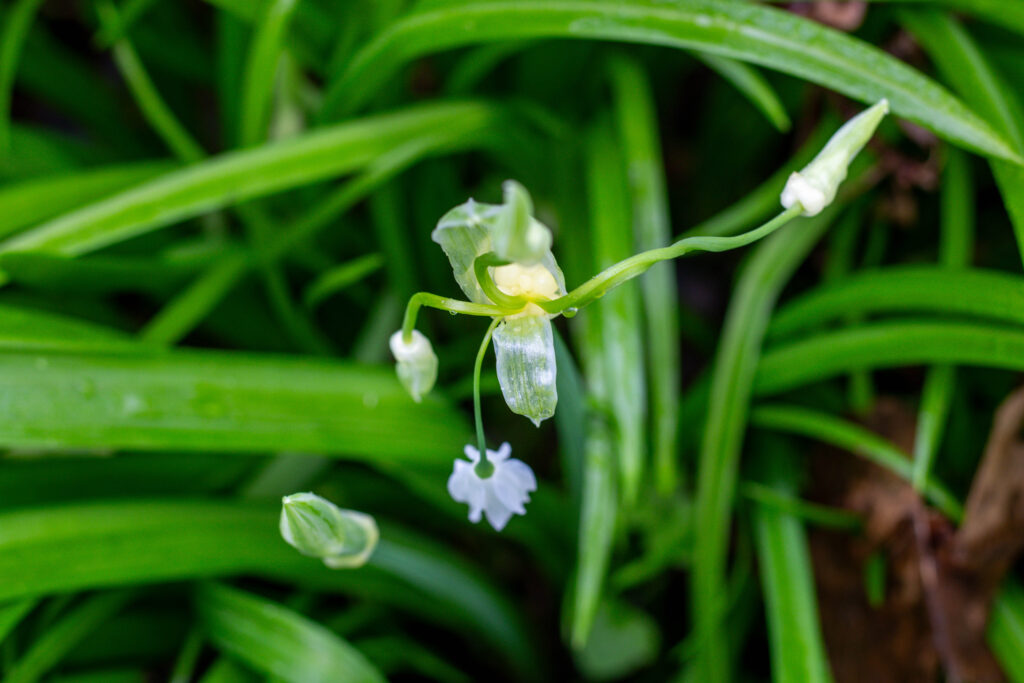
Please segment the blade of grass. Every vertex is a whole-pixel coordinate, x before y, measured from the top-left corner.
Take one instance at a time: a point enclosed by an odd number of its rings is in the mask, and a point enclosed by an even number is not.
[[[616,118],[632,196],[634,241],[636,250],[641,251],[667,246],[671,235],[663,165],[653,94],[646,75],[637,61],[621,56],[610,62],[610,75],[615,97]],[[677,453],[677,416],[679,400],[680,346],[674,264],[664,263],[652,268],[641,282],[645,319],[648,380],[651,386],[652,446],[656,487],[661,494],[667,495],[675,489],[678,480]]]
[[[345,123],[274,144],[216,156],[64,215],[0,244],[0,252],[38,249],[73,255],[88,252],[218,208],[361,169],[377,158],[439,129],[459,132],[449,138],[450,150],[460,149],[496,125],[499,112],[493,105],[476,102],[428,104]]]
[[[895,473],[909,482],[913,474],[913,466],[908,456],[886,440],[858,426],[827,414],[798,407],[780,405],[757,406],[752,413],[752,422],[764,428],[785,431],[820,440],[836,447],[856,453]],[[1020,665],[1020,653],[1024,647],[1024,596],[1017,582],[1011,578],[1005,582],[993,605],[988,628],[988,642],[1006,672],[1015,683],[1024,680],[1024,670]],[[962,518],[962,505],[938,482],[931,477],[925,492],[932,503],[955,522]]]
[[[306,288],[303,295],[303,303],[309,309],[315,309],[324,301],[342,290],[364,279],[381,268],[384,263],[384,258],[379,253],[365,255],[339,265],[323,273]]]
[[[175,156],[186,163],[193,163],[205,157],[205,152],[182,125],[161,97],[146,71],[134,48],[126,38],[121,38],[114,42],[112,48],[115,61],[125,81],[128,85],[145,118]],[[95,5],[103,27],[112,31],[117,26],[119,19],[118,11],[110,0],[102,0]]]
[[[614,452],[619,464],[621,501],[627,509],[635,503],[644,474],[646,455],[646,395],[643,342],[641,338],[641,309],[638,283],[628,283],[605,295],[601,302],[599,351],[607,391],[602,396],[613,418]],[[595,269],[600,270],[634,254],[633,219],[625,161],[621,157],[610,126],[603,121],[589,133],[587,155],[587,182]]]
[[[92,501],[85,503],[0,513],[0,600],[113,586],[247,574],[298,584],[320,591],[349,593],[409,611],[426,620],[463,630],[478,643],[486,643],[527,680],[535,667],[535,658],[523,623],[509,602],[481,577],[481,569],[465,565],[450,549],[434,547],[404,531],[388,526],[382,529],[382,539],[368,564],[358,571],[342,572],[325,568],[319,561],[299,555],[280,538],[278,527],[279,505],[167,499],[118,502]]]
[[[988,367],[1019,371],[1024,369],[1024,332],[980,323],[940,322],[924,322],[915,320],[867,324],[844,330],[820,334],[773,348],[765,354],[758,369],[755,390],[760,396],[778,393],[856,369],[880,368],[942,363]]]
[[[10,149],[11,107],[11,96],[19,59],[28,33],[42,0],[17,0],[4,12],[3,27],[0,31],[0,158],[6,158]]]
[[[293,13],[298,4],[297,0],[271,0],[266,6],[264,13],[255,30],[246,62],[242,84],[240,120],[240,145],[244,147],[254,146],[266,138],[273,90],[277,79],[278,65],[283,51],[286,32]]]
[[[447,148],[448,138],[444,134],[424,137],[380,156],[364,171],[335,190],[287,229],[274,234],[258,256],[240,254],[227,257],[212,266],[188,288],[168,304],[151,320],[142,334],[144,338],[155,343],[170,345],[179,340],[204,319],[242,277],[261,261],[275,262],[297,246],[310,239],[377,187],[425,155],[440,152]],[[397,319],[388,325],[387,334],[398,324]]]
[[[942,189],[942,208],[940,254],[940,262],[951,269],[968,267],[973,251],[974,195],[968,159],[958,151],[951,148]],[[914,445],[914,465],[912,482],[916,490],[923,491],[940,445],[955,391],[956,369],[949,365],[938,365],[929,368],[925,381],[919,410],[917,430]]]
[[[1003,0],[868,0],[874,3],[927,4],[941,5],[950,9],[967,13],[1021,34],[1024,34],[1024,6],[1013,3],[1008,3]]]
[[[761,342],[778,294],[834,217],[833,209],[767,239],[758,246],[741,274],[730,303],[722,336],[712,369],[711,390],[698,463],[695,519],[694,556],[690,595],[694,634],[701,646],[694,661],[695,673],[700,680],[728,681],[731,661],[728,651],[729,643],[719,616],[725,613],[720,603],[725,594],[726,566],[730,520],[748,407],[760,355]]]
[[[32,683],[56,665],[67,652],[94,629],[122,609],[136,595],[130,590],[120,590],[87,597],[84,601],[50,626],[44,634],[35,640],[25,653],[5,675],[4,680],[8,683]]]
[[[901,21],[915,36],[924,47],[942,75],[963,97],[992,123],[1018,151],[1024,150],[1024,114],[1013,92],[989,64],[977,45],[963,27],[949,16],[931,9],[920,11],[905,11],[900,13]],[[990,163],[1015,232],[1020,253],[1024,260],[1024,167],[992,158]]]
[[[907,312],[921,312],[986,319],[1014,325],[1024,325],[1024,277],[998,271],[978,269],[952,269],[933,266],[896,266],[857,273],[838,281],[816,288],[786,304],[773,319],[769,329],[769,339],[776,340],[790,338],[849,315]]]
[[[156,352],[124,344],[110,346],[118,352],[32,351],[0,353],[0,394],[13,401],[0,422],[0,443],[7,447],[55,449],[120,449],[249,452],[292,451],[343,454],[358,458],[445,462],[460,451],[468,433],[463,417],[437,399],[414,404],[400,387],[390,368],[362,368],[334,362],[210,352]]]
[[[221,584],[204,584],[197,590],[196,601],[200,621],[209,637],[217,647],[240,659],[253,668],[277,679],[294,683],[383,683],[384,677],[363,655],[344,640],[317,623],[273,602]]]
[[[796,406],[768,404],[755,406],[751,413],[751,424],[761,428],[795,434],[822,441],[838,448],[849,451],[869,460],[909,481],[912,475],[913,463],[909,456],[887,440],[856,424],[823,412]],[[929,478],[925,492],[931,502],[940,510],[954,521],[959,521],[962,515],[962,506],[943,485],[933,478]]]
[[[112,165],[62,174],[58,176],[27,180],[8,185],[0,189],[0,237],[6,237],[28,226],[138,184],[169,171],[174,167],[169,161],[144,161]]]
[[[783,133],[789,131],[792,124],[784,106],[769,83],[756,69],[741,61],[706,53],[696,52],[694,56],[730,83],[754,105],[776,129]]]
[[[772,681],[776,683],[828,683],[832,680],[818,618],[818,609],[807,537],[801,519],[772,505],[755,504],[752,511],[754,534],[757,547],[771,650]],[[758,462],[764,469],[766,489],[784,496],[792,496],[796,490],[795,478],[796,470],[784,454],[775,449],[781,445],[772,444],[775,448],[766,448]]]
[[[37,600],[30,598],[24,598],[4,603],[0,608],[0,642],[5,641],[10,633],[15,629],[25,616],[34,609],[38,602]]]
[[[462,46],[492,41],[543,38],[599,39],[685,48],[759,64],[829,87],[861,101],[873,103],[884,97],[890,98],[893,112],[928,127],[944,138],[986,154],[1022,163],[1019,154],[1001,135],[938,84],[898,60],[860,40],[774,8],[722,0],[692,0],[684,4],[667,4],[653,0],[612,1],[576,0],[463,0],[428,4],[408,13],[382,32],[355,56],[343,76],[330,86],[325,96],[323,116],[331,118],[344,102],[349,111],[363,102],[398,66],[418,56]]]

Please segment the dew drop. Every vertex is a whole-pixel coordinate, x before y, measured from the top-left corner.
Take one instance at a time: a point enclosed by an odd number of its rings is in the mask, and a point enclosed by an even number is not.
[[[146,404],[142,397],[136,394],[124,394],[122,401],[122,412],[128,416],[135,416],[143,412],[146,408]]]

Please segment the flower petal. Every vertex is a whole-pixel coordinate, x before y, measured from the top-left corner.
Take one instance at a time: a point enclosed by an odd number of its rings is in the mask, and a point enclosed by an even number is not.
[[[502,469],[506,476],[514,478],[521,490],[527,493],[537,490],[537,481],[534,473],[530,467],[522,461],[517,459],[509,459],[502,464]]]
[[[477,282],[473,267],[475,258],[492,250],[491,231],[501,209],[501,206],[477,203],[473,199],[448,211],[440,220],[431,236],[434,242],[440,245],[448,258],[455,278],[462,290],[471,301],[478,303],[490,303]]]
[[[504,505],[498,497],[492,485],[488,485],[485,489],[485,499],[484,510],[488,521],[496,531],[501,531],[506,525],[513,514],[513,511]]]
[[[525,515],[524,498],[528,499],[525,492],[520,486],[516,477],[503,467],[497,469],[490,479],[492,489],[495,495],[504,506],[516,514]]]
[[[493,337],[498,378],[506,403],[512,412],[529,417],[538,427],[541,421],[553,415],[557,404],[556,365],[551,322],[544,316],[526,315],[505,320],[494,332]]]

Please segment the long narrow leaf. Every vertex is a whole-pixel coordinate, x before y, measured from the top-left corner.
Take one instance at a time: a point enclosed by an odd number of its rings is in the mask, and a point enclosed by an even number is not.
[[[327,94],[327,112],[344,102],[351,107],[366,100],[372,89],[404,62],[425,54],[481,42],[543,38],[601,39],[693,49],[763,65],[815,82],[866,102],[888,97],[895,113],[927,126],[944,137],[986,154],[1022,163],[1020,156],[1001,135],[938,84],[882,51],[859,40],[788,13],[760,5],[719,0],[695,0],[668,2],[641,0],[600,2],[593,0],[451,0],[426,4],[400,19],[354,57],[346,73]]]

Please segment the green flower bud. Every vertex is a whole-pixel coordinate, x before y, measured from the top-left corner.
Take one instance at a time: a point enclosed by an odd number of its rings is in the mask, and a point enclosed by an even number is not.
[[[438,368],[438,360],[428,339],[417,330],[413,330],[411,340],[407,344],[404,340],[403,334],[401,329],[390,337],[390,348],[396,360],[396,372],[400,381],[415,402],[419,402],[423,396],[431,390],[436,380]]]
[[[799,203],[805,216],[817,215],[834,200],[839,186],[846,177],[848,168],[854,158],[870,139],[882,119],[889,112],[889,103],[885,98],[862,112],[843,125],[831,138],[819,154],[802,170],[791,174],[781,195],[781,203],[787,209]]]
[[[349,568],[362,566],[367,561],[377,545],[379,532],[373,517],[360,512],[341,509],[326,499],[311,493],[297,493],[283,498],[280,520],[280,532],[285,541],[305,555],[320,558],[329,568]]]
[[[557,402],[556,377],[556,366],[552,328],[549,319],[543,314],[532,315],[527,314],[506,319],[495,330],[493,336],[497,374],[504,399],[512,412],[529,417],[538,427],[540,422],[554,414]]]
[[[552,242],[552,235],[550,229],[532,217],[533,207],[531,199],[525,188],[516,181],[508,180],[503,186],[505,200],[497,217],[492,234],[492,246],[495,254],[504,260],[529,266],[538,264],[550,250]]]

